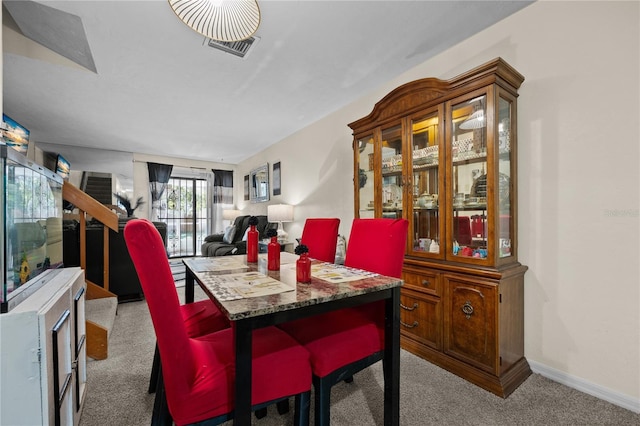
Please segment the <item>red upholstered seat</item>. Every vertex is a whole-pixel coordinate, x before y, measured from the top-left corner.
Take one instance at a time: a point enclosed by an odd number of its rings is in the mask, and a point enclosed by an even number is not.
[[[227,318],[211,300],[203,300],[197,302],[181,305],[180,309],[188,337],[196,337],[222,330],[231,326]],[[153,394],[156,390],[160,365],[159,355],[156,347],[153,361],[148,392]]]
[[[308,218],[305,223],[300,243],[306,245],[309,249],[308,253],[309,257],[326,262],[334,263],[335,259],[338,231],[340,219],[336,218]]]
[[[185,304],[180,306],[181,314],[189,337],[196,337],[222,330],[229,327],[230,323],[225,314],[221,312],[217,306],[210,300],[203,300],[192,303]]]
[[[281,324],[280,327],[299,342],[310,352],[315,392],[315,425],[329,425],[330,393],[333,385],[382,359],[384,352],[384,302],[375,302],[361,307],[351,308]],[[378,273],[382,275],[401,277],[408,225],[405,219],[354,219],[345,259],[345,265]]]
[[[380,337],[380,331],[374,323],[361,315],[353,315],[352,309],[344,309],[339,311],[323,314],[306,319],[285,323],[280,327],[285,331],[295,337],[298,342],[307,348],[311,355],[311,361],[314,375],[324,377],[336,370],[358,360],[384,349],[383,341]]]
[[[176,424],[189,424],[225,415],[233,411],[235,370],[234,331],[229,328],[224,330],[195,339],[188,339],[188,347],[192,350],[193,357],[191,361],[192,367],[186,368],[191,373],[191,381],[187,387],[183,387],[185,377],[180,373],[178,382],[172,382],[175,387],[169,388],[169,378],[163,362],[163,378],[170,412]],[[275,327],[269,327],[254,331],[253,337],[252,386],[252,405],[257,405],[308,391],[311,386],[311,374],[308,359],[309,354],[294,339]]]
[[[234,330],[230,328],[196,338],[189,337],[185,323],[184,312],[189,313],[180,305],[160,234],[149,221],[141,219],[129,221],[124,230],[125,239],[144,292],[156,334],[162,369],[161,379],[154,408],[154,423],[172,419],[178,425],[195,423],[207,420],[209,424],[219,424],[232,417],[235,376]],[[296,395],[296,424],[308,424],[308,401],[311,384],[311,369],[309,363],[309,353],[292,338],[274,326],[254,330],[252,352],[252,404],[257,408]],[[194,307],[190,320],[205,312]]]

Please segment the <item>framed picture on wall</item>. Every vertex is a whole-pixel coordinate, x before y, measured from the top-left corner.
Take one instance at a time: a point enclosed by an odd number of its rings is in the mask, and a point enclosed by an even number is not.
[[[250,199],[249,192],[249,175],[245,175],[244,178],[244,200],[247,201]]]
[[[279,195],[281,195],[281,164],[282,163],[278,162],[273,164],[273,194],[274,196]]]

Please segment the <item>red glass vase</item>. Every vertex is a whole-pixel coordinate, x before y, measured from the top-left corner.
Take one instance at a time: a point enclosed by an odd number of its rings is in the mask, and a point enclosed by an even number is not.
[[[280,244],[278,243],[277,236],[271,238],[270,242],[267,248],[268,249],[267,253],[268,261],[268,270],[275,271],[280,270]]]
[[[309,283],[311,280],[311,261],[309,258],[307,253],[302,253],[296,263],[296,278],[298,282],[305,283]]]
[[[258,259],[258,232],[255,225],[251,225],[247,235],[247,263],[257,263]]]

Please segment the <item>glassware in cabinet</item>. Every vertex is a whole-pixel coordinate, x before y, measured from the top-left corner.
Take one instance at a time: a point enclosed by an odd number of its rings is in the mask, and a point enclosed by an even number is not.
[[[410,247],[414,254],[422,255],[427,253],[440,257],[441,252],[440,243],[443,226],[441,222],[440,205],[441,183],[439,177],[441,135],[439,129],[440,119],[440,109],[436,109],[430,112],[416,116],[410,122],[411,135],[410,142],[411,149],[410,186],[407,192],[411,197],[412,201],[411,217],[408,218],[410,223],[410,232],[409,236],[413,242]]]
[[[374,179],[374,139],[372,135],[368,135],[357,140],[356,162],[357,160],[356,169],[357,174],[355,176],[356,199],[358,203],[358,212],[360,218],[373,218],[375,214]]]
[[[514,169],[515,163],[511,161],[512,155],[512,146],[511,135],[514,134],[512,124],[516,121],[512,118],[514,106],[514,99],[506,93],[502,93],[499,89],[498,94],[498,157],[498,191],[497,195],[499,219],[497,223],[497,230],[498,246],[497,251],[499,258],[507,258],[513,255],[512,249],[515,245],[512,242],[513,230],[512,232],[514,214],[513,209],[514,202],[511,201],[514,196],[512,192],[513,178],[516,174]]]
[[[475,93],[470,96],[452,101],[450,111],[450,166],[448,172],[450,184],[448,193],[449,197],[450,234],[449,253],[458,258],[473,258],[481,260],[488,258],[490,248],[488,242],[488,227],[490,211],[487,204],[488,196],[488,140],[487,93]]]
[[[401,218],[403,210],[403,185],[404,187],[403,172],[402,128],[399,124],[391,127],[382,129],[381,136],[382,172],[382,217],[393,218]]]

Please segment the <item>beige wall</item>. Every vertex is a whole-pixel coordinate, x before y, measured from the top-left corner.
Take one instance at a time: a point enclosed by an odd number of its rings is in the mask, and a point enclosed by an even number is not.
[[[270,201],[295,204],[296,223],[284,225],[291,237],[299,236],[305,217],[336,216],[342,219],[340,232],[348,235],[353,214],[351,134],[347,124],[369,113],[375,103],[396,86],[423,77],[450,78],[500,55],[526,77],[519,98],[519,215],[520,261],[530,267],[525,277],[525,353],[535,371],[635,411],[640,411],[640,360],[639,181],[639,78],[640,2],[546,2],[534,4],[413,69],[339,111],[285,139],[238,165],[236,199],[242,198],[242,176],[258,164],[282,161],[282,195]],[[237,203],[251,213],[266,213],[266,204]]]

